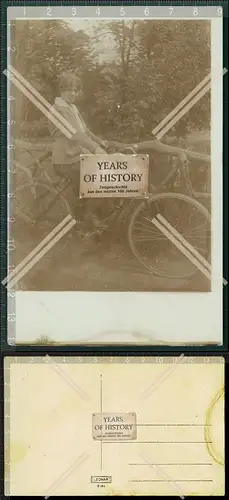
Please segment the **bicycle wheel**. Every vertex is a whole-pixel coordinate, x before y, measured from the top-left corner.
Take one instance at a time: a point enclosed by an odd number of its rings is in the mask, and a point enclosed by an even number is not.
[[[198,272],[198,268],[179,250],[164,233],[151,222],[159,214],[200,254],[208,261],[211,249],[211,219],[208,211],[197,201],[185,195],[177,193],[162,193],[153,195],[147,200],[141,203],[134,212],[131,218],[128,231],[128,239],[133,254],[143,266],[149,269],[154,275],[166,278],[179,279],[189,278]]]
[[[30,228],[45,228],[49,230],[64,219],[71,211],[68,201],[61,194],[58,190],[44,182],[33,182],[29,181],[20,185],[16,189],[15,195],[14,216],[16,220],[16,225],[30,225]]]

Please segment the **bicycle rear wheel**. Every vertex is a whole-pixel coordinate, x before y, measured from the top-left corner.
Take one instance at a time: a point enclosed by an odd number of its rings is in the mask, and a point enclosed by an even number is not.
[[[67,200],[62,196],[58,190],[44,182],[40,181],[34,182],[29,181],[18,186],[15,191],[14,206],[12,216],[16,219],[11,228],[11,233],[17,242],[18,256],[18,260],[27,254],[49,234],[67,215],[71,213],[70,207]]]
[[[211,247],[211,219],[209,213],[204,206],[197,201],[185,195],[177,193],[162,193],[153,195],[147,200],[141,203],[136,209],[131,218],[128,231],[128,239],[133,254],[143,266],[150,270],[152,274],[165,278],[174,279],[180,279],[189,278],[196,274],[199,270],[192,261],[187,258],[162,231],[153,224],[152,220],[159,214],[196,250],[201,256],[209,262]]]
[[[71,212],[71,210],[67,200],[61,194],[58,190],[44,182],[39,181],[35,183],[29,181],[17,187],[15,195],[16,199],[15,208],[15,215],[16,220],[21,220],[32,225],[32,226],[47,227],[59,222]]]

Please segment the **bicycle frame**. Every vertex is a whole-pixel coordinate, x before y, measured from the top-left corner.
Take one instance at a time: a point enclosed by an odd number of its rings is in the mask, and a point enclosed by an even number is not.
[[[67,199],[65,195],[65,190],[70,186],[70,181],[67,177],[55,183],[49,175],[43,166],[43,162],[52,154],[50,148],[46,148],[43,155],[39,158],[34,158],[28,148],[27,151],[32,157],[33,160],[31,168],[23,167],[23,171],[27,170],[29,179],[34,185],[35,190],[36,188],[36,177],[38,172],[41,172],[46,183],[58,191],[46,209],[38,218],[39,219],[48,212],[59,196],[63,196]],[[146,198],[146,202],[153,194],[163,192],[176,174],[180,169],[180,171],[185,183],[185,188],[189,196],[193,198],[204,197],[209,198],[211,193],[198,192],[194,191],[190,177],[188,166],[178,159],[177,163],[171,166],[171,169],[168,174],[159,185],[155,186],[151,185],[153,189],[153,193]],[[126,220],[132,211],[135,205],[140,202],[140,200],[134,199],[123,199],[121,202],[121,210],[120,207],[120,200],[116,205],[110,214],[104,219],[111,223],[116,218],[116,222]],[[193,159],[206,160],[209,156],[188,151],[187,152]],[[124,144],[122,150],[125,151],[126,147]],[[135,153],[133,147],[131,152]],[[128,146],[129,150],[130,146]],[[150,153],[152,153],[151,149]],[[120,146],[119,151],[120,153]]]

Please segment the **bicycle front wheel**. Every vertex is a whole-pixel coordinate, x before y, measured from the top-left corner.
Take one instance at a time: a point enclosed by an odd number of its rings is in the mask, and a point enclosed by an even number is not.
[[[172,279],[180,279],[189,278],[199,271],[195,264],[183,253],[180,243],[178,244],[179,248],[161,231],[161,229],[155,226],[153,221],[160,215],[164,219],[156,219],[165,227],[164,223],[167,222],[187,243],[205,259],[209,262],[211,247],[211,220],[209,212],[197,201],[185,195],[177,193],[162,193],[153,195],[147,200],[141,203],[136,209],[131,218],[128,233],[128,239],[132,252],[141,264],[157,276]],[[175,232],[170,230],[170,234],[174,237]]]

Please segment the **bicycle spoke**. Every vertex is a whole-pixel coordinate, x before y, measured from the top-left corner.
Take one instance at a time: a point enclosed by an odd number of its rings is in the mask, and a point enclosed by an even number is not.
[[[150,225],[147,225],[137,221],[135,229],[136,230],[144,232],[148,232],[152,234],[158,234],[158,230],[150,220]]]
[[[135,236],[134,240],[139,242],[142,241],[151,241],[155,243],[156,245],[159,241],[161,243],[162,239],[164,241],[166,241],[166,237],[162,238],[159,238],[155,239],[154,237],[146,236],[141,236],[137,237]]]
[[[187,235],[194,234],[196,232],[201,230],[201,228],[206,227],[207,227],[206,221],[204,222],[198,226],[194,227],[191,229],[190,229],[188,233],[186,233]]]

